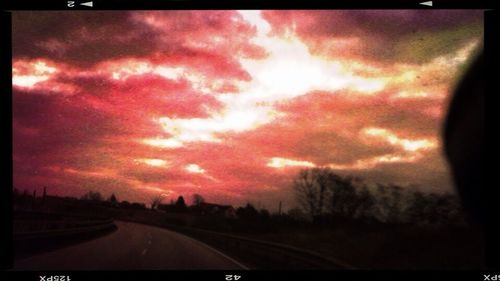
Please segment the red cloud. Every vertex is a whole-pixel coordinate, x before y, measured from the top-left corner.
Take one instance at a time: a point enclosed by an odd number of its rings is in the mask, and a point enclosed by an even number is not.
[[[164,194],[172,198],[198,192],[212,202],[242,204],[248,201],[272,205],[282,200],[291,206],[293,198],[290,188],[294,176],[302,167],[337,166],[342,173],[361,175],[378,182],[420,183],[430,187],[451,186],[437,144],[445,101],[459,68],[470,53],[462,51],[462,40],[444,57],[439,52],[423,57],[424,64],[411,63],[393,55],[390,46],[399,43],[417,27],[430,34],[477,21],[477,13],[434,11],[426,22],[419,19],[420,12],[306,11],[264,11],[260,27],[235,11],[176,11],[160,12],[139,11],[135,12],[60,13],[52,12],[14,13],[14,35],[13,139],[14,185],[21,189],[38,189],[45,185],[56,194],[77,196],[92,188],[107,195],[114,191],[121,200],[147,201],[155,194]],[[174,145],[147,145],[146,139],[170,140]],[[273,31],[265,35],[265,19]]]

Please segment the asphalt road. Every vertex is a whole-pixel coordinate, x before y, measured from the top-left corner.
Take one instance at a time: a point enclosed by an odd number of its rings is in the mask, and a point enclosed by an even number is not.
[[[181,234],[161,228],[139,224],[124,222],[115,222],[119,229],[112,233],[96,239],[50,252],[30,257],[25,259],[14,261],[14,270],[167,270],[171,269],[180,270],[207,269],[246,269],[245,266],[205,244],[201,242]]]

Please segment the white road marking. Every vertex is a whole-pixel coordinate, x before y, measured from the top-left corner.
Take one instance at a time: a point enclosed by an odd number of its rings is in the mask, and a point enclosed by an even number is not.
[[[223,253],[207,244],[206,244],[201,241],[195,239],[186,235],[182,234],[183,233],[173,232],[179,234],[211,250],[217,254],[230,261],[240,267],[241,269],[246,270],[250,270],[248,267],[239,262]]]

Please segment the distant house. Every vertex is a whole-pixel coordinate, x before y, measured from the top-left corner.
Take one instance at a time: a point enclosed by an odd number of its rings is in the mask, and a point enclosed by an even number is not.
[[[157,207],[158,212],[159,211],[168,212],[179,212],[179,208],[174,204],[159,204]]]
[[[193,206],[193,210],[200,215],[206,215],[221,216],[227,218],[235,218],[237,217],[235,209],[230,205],[222,205],[202,202],[196,206]]]
[[[59,206],[64,204],[67,202],[72,202],[71,197],[62,197],[50,195],[47,195],[43,198],[45,206],[46,205],[52,205],[56,206],[59,205]]]
[[[123,201],[119,203],[118,206],[123,209],[134,209],[138,210],[142,209],[146,209],[146,207],[144,203],[139,203],[133,202],[131,203],[127,201]]]
[[[140,203],[134,202],[132,203],[131,203],[130,207],[131,209],[144,210],[146,209],[146,205],[144,203]]]

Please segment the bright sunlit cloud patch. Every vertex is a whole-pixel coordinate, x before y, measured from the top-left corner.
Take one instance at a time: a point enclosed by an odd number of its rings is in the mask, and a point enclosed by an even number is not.
[[[39,60],[37,61],[28,62],[26,61],[19,61],[14,63],[12,73],[12,83],[14,86],[25,87],[32,87],[36,84],[40,82],[49,80],[56,72],[58,68],[49,65],[43,61]]]
[[[421,150],[431,149],[436,147],[437,145],[436,141],[428,139],[422,139],[414,140],[402,138],[398,137],[397,135],[386,129],[378,128],[374,128],[366,128],[361,131],[364,135],[378,139],[382,139],[392,145],[398,146],[409,152],[415,152]]]
[[[185,170],[186,170],[191,173],[194,173],[201,174],[205,173],[205,170],[200,167],[199,165],[195,164],[189,164],[185,166]]]
[[[274,109],[274,104],[280,102],[292,99],[315,90],[333,91],[345,89],[368,94],[382,90],[386,84],[384,79],[357,76],[349,70],[349,67],[339,61],[326,60],[312,55],[307,46],[292,34],[287,38],[274,37],[269,35],[269,25],[261,16],[259,11],[241,11],[243,17],[258,28],[258,35],[253,39],[256,44],[264,48],[269,55],[263,59],[239,59],[242,65],[252,78],[250,82],[240,83],[241,88],[239,93],[225,94],[213,93],[224,105],[224,109],[220,112],[212,112],[210,117],[186,119],[166,117],[158,117],[158,122],[171,137],[161,141],[147,141],[143,143],[154,146],[175,148],[186,142],[220,142],[215,134],[226,132],[241,132],[254,129],[271,122],[277,117],[285,115]]]
[[[377,156],[365,159],[358,159],[352,163],[346,164],[332,164],[326,165],[332,169],[345,170],[362,170],[371,169],[381,164],[398,163],[409,163],[414,162],[422,158],[422,154],[412,154],[414,155],[406,154],[384,154],[386,155]]]
[[[136,159],[135,161],[139,163],[148,164],[146,165],[157,167],[165,167],[169,165],[168,161],[161,159]]]
[[[315,167],[314,163],[308,161],[304,161],[289,159],[277,157],[273,157],[268,161],[267,166],[270,167],[275,168],[294,167]]]
[[[154,138],[150,139],[143,139],[138,142],[140,142],[144,144],[156,147],[163,148],[175,148],[182,147],[183,143],[175,139],[166,138]]]
[[[187,119],[163,117],[159,118],[157,122],[161,125],[165,132],[173,136],[163,140],[150,140],[145,143],[155,146],[161,146],[173,148],[178,147],[187,142],[220,142],[215,133],[236,132],[240,132],[257,128],[259,126],[267,123],[280,114],[272,110],[269,110],[265,107],[260,106],[248,109],[242,108],[238,110],[234,109],[220,113],[214,113],[211,118],[195,118]]]

